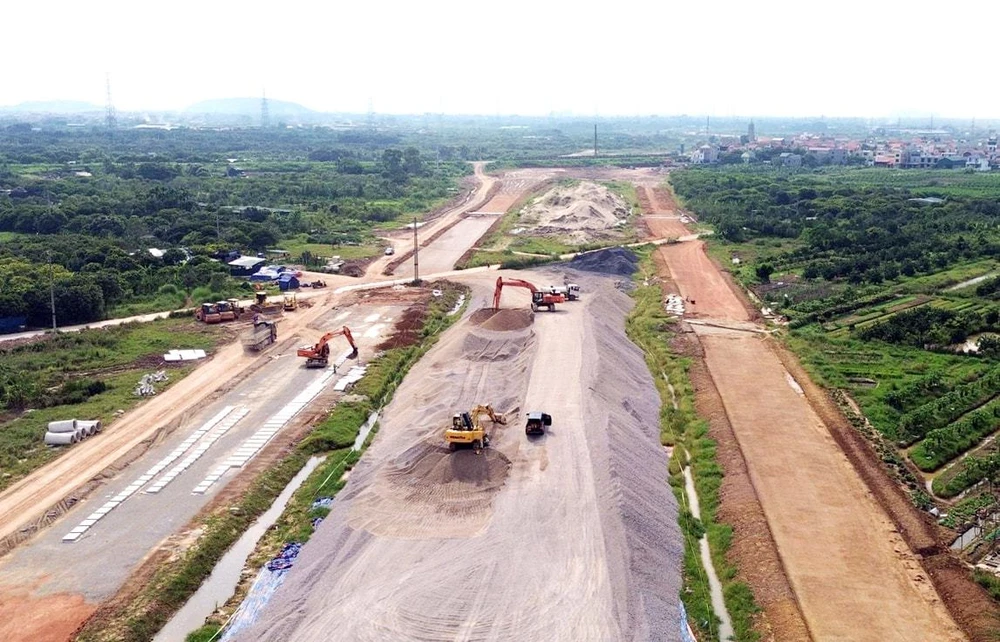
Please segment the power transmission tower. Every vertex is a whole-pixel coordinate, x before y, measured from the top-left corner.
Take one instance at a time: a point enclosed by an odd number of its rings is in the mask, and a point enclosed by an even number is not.
[[[375,129],[375,115],[373,98],[369,96],[368,102],[367,125],[370,131]]]
[[[106,112],[105,121],[106,127],[109,132],[113,132],[117,126],[117,120],[116,111],[112,101],[111,85],[110,80],[110,74],[106,72]]]
[[[267,128],[270,126],[269,109],[268,102],[266,96],[266,90],[262,90],[261,109],[261,128]]]

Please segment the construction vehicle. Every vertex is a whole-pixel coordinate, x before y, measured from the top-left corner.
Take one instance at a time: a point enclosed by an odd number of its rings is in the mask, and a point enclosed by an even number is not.
[[[546,427],[551,426],[552,420],[551,415],[541,412],[531,412],[527,414],[527,420],[525,428],[526,435],[533,436],[544,434]]]
[[[229,300],[216,302],[216,306],[220,317],[220,321],[233,321],[237,320],[242,312],[242,308],[237,299],[227,299]]]
[[[522,287],[530,290],[532,298],[531,309],[534,312],[543,307],[547,307],[550,312],[555,310],[555,304],[560,303],[565,301],[565,297],[561,294],[553,294],[549,292],[544,292],[540,290],[534,285],[526,281],[519,279],[505,279],[502,277],[497,277],[496,286],[493,299],[493,310],[499,310],[502,290],[504,286]]]
[[[351,331],[347,326],[343,326],[341,329],[329,332],[323,335],[317,343],[313,346],[306,346],[300,347],[297,351],[297,356],[307,358],[306,368],[314,368],[325,367],[328,365],[330,350],[329,341],[335,337],[343,335],[345,336],[352,349],[351,357],[358,355],[358,348],[353,338]]]
[[[549,293],[561,295],[568,301],[572,301],[579,300],[580,296],[580,286],[577,284],[568,283],[562,286],[549,286],[548,289]]]
[[[265,320],[260,320],[255,318],[252,329],[243,336],[243,344],[246,349],[253,351],[259,351],[272,344],[276,341],[277,335],[277,330],[274,322]]]
[[[490,437],[486,431],[480,419],[482,415],[487,415],[494,425],[506,425],[506,420],[502,415],[498,415],[489,404],[475,406],[468,412],[454,415],[451,428],[445,430],[445,439],[450,451],[454,451],[463,446],[472,446],[477,452],[489,445]]]
[[[198,309],[195,314],[196,318],[205,323],[212,324],[227,321],[233,321],[238,319],[243,310],[237,299],[231,299],[224,301],[220,301],[213,303],[203,303]]]
[[[298,308],[298,304],[296,294],[293,292],[284,296],[283,303],[283,311],[294,311]]]
[[[195,314],[196,319],[202,322],[209,324],[219,323],[222,319],[216,303],[203,303],[197,310]]]

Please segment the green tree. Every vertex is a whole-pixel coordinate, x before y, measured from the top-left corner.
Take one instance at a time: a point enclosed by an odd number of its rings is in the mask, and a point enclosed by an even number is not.
[[[400,150],[391,148],[383,151],[381,160],[383,176],[392,182],[397,184],[405,182],[407,177],[403,162],[403,154]]]

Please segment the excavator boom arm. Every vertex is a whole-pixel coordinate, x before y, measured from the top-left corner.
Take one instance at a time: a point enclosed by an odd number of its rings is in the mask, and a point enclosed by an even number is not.
[[[313,347],[298,348],[297,356],[310,358],[325,357],[329,354],[329,349],[328,344],[331,339],[343,335],[348,341],[353,351],[357,353],[358,349],[351,332],[347,326],[343,326],[341,329],[325,333]]]
[[[519,279],[505,279],[502,277],[498,277],[496,283],[493,301],[493,306],[494,310],[500,310],[500,302],[503,286],[523,287],[531,291],[533,295],[539,290],[532,283]]]

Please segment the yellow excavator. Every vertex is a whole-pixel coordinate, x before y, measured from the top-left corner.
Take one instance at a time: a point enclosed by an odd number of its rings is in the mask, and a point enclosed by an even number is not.
[[[480,420],[481,415],[487,415],[494,425],[506,425],[506,420],[503,415],[497,414],[489,404],[474,406],[469,412],[453,415],[452,427],[446,430],[445,437],[449,450],[454,451],[463,446],[470,446],[478,452],[489,445],[489,437]]]

